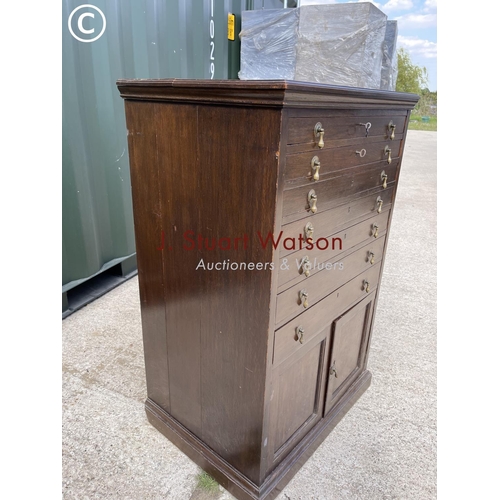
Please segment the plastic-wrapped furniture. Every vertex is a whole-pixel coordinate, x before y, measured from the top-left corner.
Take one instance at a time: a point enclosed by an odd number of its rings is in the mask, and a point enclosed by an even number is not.
[[[397,33],[398,35],[397,21],[387,21],[385,37],[382,49],[383,50],[381,70],[381,75],[380,90],[395,90],[398,72],[397,43]]]
[[[290,79],[347,86],[380,89],[383,72],[384,89],[391,90],[391,68],[397,30],[393,24],[387,31],[387,16],[369,2],[326,5],[313,5],[290,9],[243,11],[242,15],[241,46],[241,68],[238,78],[247,80]]]

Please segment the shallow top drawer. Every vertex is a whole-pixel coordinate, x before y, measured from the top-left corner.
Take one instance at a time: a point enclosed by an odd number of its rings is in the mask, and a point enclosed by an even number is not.
[[[333,115],[321,117],[290,118],[288,122],[288,132],[287,145],[302,144],[306,146],[300,149],[306,151],[311,149],[318,150],[356,143],[367,143],[373,140],[401,140],[404,130],[407,115],[374,115],[367,112],[362,115]],[[320,147],[321,134],[324,146]]]
[[[390,155],[391,161],[399,158],[403,141],[393,140],[385,140],[366,143],[363,148],[355,145],[326,149],[321,149],[313,153],[309,152],[287,155],[285,169],[285,189],[307,184],[312,184],[316,181],[329,178],[343,170],[358,166],[387,160]]]

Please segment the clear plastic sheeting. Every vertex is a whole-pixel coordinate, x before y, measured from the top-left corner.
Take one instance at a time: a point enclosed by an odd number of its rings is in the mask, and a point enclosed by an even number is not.
[[[349,3],[347,4],[317,5],[304,6],[294,9],[246,11],[242,13],[241,48],[241,69],[238,77],[243,80],[287,79],[355,87],[380,89],[383,81],[389,90],[393,90],[395,82],[393,63],[395,51],[395,38],[391,35],[392,31],[397,35],[397,28],[387,31],[387,16],[371,3]],[[382,67],[391,69],[382,75]]]
[[[268,10],[242,11],[242,29],[240,33],[241,47],[241,57],[239,78],[243,80],[276,79],[286,79],[295,80],[296,51],[298,42],[299,9]]]
[[[398,72],[397,43],[398,28],[397,27],[397,21],[387,21],[385,37],[382,49],[382,59],[381,76],[380,89],[385,90],[395,90]]]

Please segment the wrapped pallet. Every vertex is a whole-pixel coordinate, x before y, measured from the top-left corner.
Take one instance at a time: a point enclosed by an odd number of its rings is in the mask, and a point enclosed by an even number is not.
[[[368,2],[324,5],[308,5],[293,9],[244,11],[242,15],[241,46],[241,67],[239,78],[243,80],[285,79],[379,89],[381,84],[381,75],[384,43],[386,36],[387,16],[372,4]]]

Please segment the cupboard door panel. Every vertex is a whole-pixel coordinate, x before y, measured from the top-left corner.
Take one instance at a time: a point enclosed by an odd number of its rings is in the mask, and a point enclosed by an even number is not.
[[[317,336],[315,341],[294,356],[275,368],[273,379],[273,427],[271,448],[273,453],[272,461],[275,465],[284,456],[284,452],[289,450],[303,438],[312,427],[322,418],[323,412],[327,355],[329,351],[331,324]]]
[[[333,339],[328,376],[325,410],[325,415],[329,412],[352,381],[361,373],[366,353],[366,348],[371,321],[375,294],[372,293],[336,320],[333,325]]]

